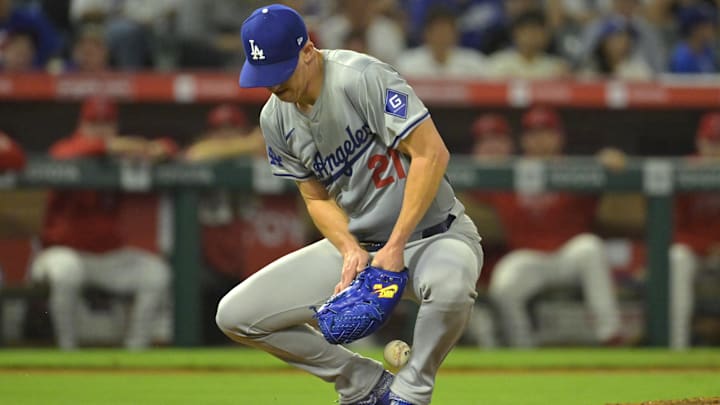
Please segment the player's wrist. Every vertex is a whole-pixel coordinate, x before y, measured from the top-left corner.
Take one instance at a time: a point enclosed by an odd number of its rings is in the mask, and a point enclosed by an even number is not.
[[[356,252],[361,251],[365,251],[356,240],[352,239],[351,240],[347,240],[337,245],[338,249],[343,257],[346,257]]]
[[[403,251],[407,243],[408,239],[407,237],[395,237],[391,236],[386,243],[384,247],[388,250],[397,251]]]

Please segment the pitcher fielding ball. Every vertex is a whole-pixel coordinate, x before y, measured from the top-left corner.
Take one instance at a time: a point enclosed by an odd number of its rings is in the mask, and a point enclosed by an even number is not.
[[[264,87],[272,93],[261,113],[260,122],[273,175],[294,180],[313,220],[325,239],[278,259],[237,286],[220,301],[216,318],[219,328],[233,340],[263,350],[334,385],[342,404],[429,405],[438,367],[464,331],[476,297],[475,287],[482,264],[482,252],[476,227],[467,216],[444,175],[450,156],[425,106],[404,79],[392,67],[370,56],[345,50],[318,50],[309,39],[303,19],[293,10],[283,5],[271,5],[255,10],[241,28],[246,60],[240,76],[240,87]],[[413,337],[414,346],[405,366],[396,376],[385,370],[380,362],[361,356],[341,346],[380,328],[400,298],[415,300],[420,305]],[[308,324],[316,317],[320,332]]]

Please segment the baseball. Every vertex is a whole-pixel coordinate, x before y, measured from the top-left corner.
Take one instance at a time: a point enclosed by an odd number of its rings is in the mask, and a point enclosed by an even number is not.
[[[405,342],[401,340],[393,340],[386,345],[384,349],[384,358],[387,364],[396,369],[403,367],[407,362],[411,353],[411,349],[409,345]]]

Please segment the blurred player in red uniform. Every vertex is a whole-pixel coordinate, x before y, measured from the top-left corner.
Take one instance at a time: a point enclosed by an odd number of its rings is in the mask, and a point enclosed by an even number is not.
[[[692,316],[694,299],[693,286],[695,273],[703,261],[710,263],[720,263],[720,192],[696,192],[678,195],[676,199],[675,214],[675,241],[670,250],[671,272],[671,347],[678,349],[688,348],[690,342],[690,325]],[[700,164],[705,163],[717,164],[720,160],[720,111],[703,115],[696,136],[697,157],[692,158]]]
[[[255,194],[230,193],[224,190],[217,190],[205,195],[201,202],[199,213],[203,228],[203,248],[206,260],[215,270],[235,278],[235,282],[240,279],[244,279],[276,258],[304,245],[304,222],[295,198],[274,193],[267,194],[260,190]],[[250,125],[244,112],[235,106],[224,104],[212,109],[208,116],[208,129],[197,142],[186,151],[186,159],[193,161],[212,161],[244,156],[262,158],[263,165],[254,167],[259,170],[267,170],[265,163],[265,144],[258,127]]]
[[[119,208],[122,194],[114,191],[76,190],[56,190],[50,193],[42,234],[44,248],[32,265],[33,279],[49,282],[50,289],[50,308],[57,340],[59,347],[68,351],[78,346],[76,316],[83,287],[95,286],[112,292],[135,295],[128,333],[124,341],[126,348],[141,349],[148,347],[158,307],[168,291],[171,273],[165,261],[155,254],[128,246],[120,230]],[[103,98],[90,98],[83,103],[78,128],[71,137],[59,141],[50,148],[50,155],[56,159],[68,159],[113,156],[131,157],[137,159],[160,159],[172,154],[176,148],[170,140],[149,141],[138,137],[117,136],[117,107],[114,102]]]
[[[491,193],[488,198],[500,218],[508,248],[513,250],[499,261],[492,274],[489,289],[489,296],[499,310],[501,326],[508,343],[512,346],[527,347],[535,344],[527,308],[528,301],[539,292],[553,286],[581,286],[587,305],[594,318],[598,342],[609,343],[617,338],[620,326],[619,311],[602,240],[590,232],[593,226],[598,202],[598,197],[568,193],[521,193]],[[565,139],[559,116],[551,109],[536,107],[525,113],[522,119],[523,131],[520,141],[524,158],[547,159],[560,159]]]
[[[492,270],[499,259],[503,257],[507,252],[502,226],[490,202],[490,192],[485,191],[464,192],[458,196],[465,207],[465,212],[482,231],[484,259],[483,270],[478,281],[478,289],[486,292]],[[515,144],[512,137],[510,125],[503,115],[492,113],[486,113],[479,116],[474,120],[470,128],[470,136],[474,141],[471,155],[477,162],[490,163],[497,162],[512,158],[515,148]],[[485,300],[479,300],[476,304],[467,327],[466,335],[479,346],[486,348],[492,348],[498,346],[495,330],[494,320],[490,309]]]
[[[465,206],[467,215],[472,219],[483,232],[483,248],[485,253],[484,262],[485,269],[481,275],[480,282],[483,286],[487,286],[493,265],[507,252],[502,226],[492,204],[492,195],[498,194],[484,191],[476,192],[464,193],[460,196]],[[472,152],[473,158],[479,162],[491,163],[509,159],[513,156],[515,145],[508,121],[500,114],[489,113],[477,116],[470,129],[471,135],[474,140]]]
[[[19,170],[23,168],[25,164],[25,156],[22,150],[8,135],[1,131],[0,132],[0,172],[7,170]]]

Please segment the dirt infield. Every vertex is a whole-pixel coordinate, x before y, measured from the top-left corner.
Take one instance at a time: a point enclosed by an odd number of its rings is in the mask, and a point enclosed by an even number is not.
[[[706,398],[699,397],[701,398],[692,398],[672,400],[659,400],[649,401],[637,403],[607,404],[610,405],[720,405],[720,397]]]

